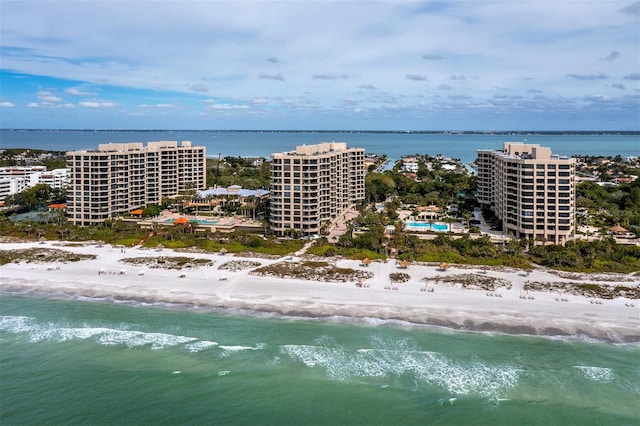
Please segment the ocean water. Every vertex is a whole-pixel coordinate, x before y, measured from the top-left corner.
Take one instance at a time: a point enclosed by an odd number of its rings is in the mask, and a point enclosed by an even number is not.
[[[618,345],[575,339],[562,340],[537,337],[462,332],[391,322],[356,322],[343,319],[280,318],[266,315],[205,310],[184,306],[143,306],[121,301],[61,300],[3,294],[0,299],[0,423],[4,425],[40,424],[63,425],[141,424],[302,425],[638,425],[640,421],[640,346]]]
[[[120,300],[65,300],[0,294],[0,425],[46,424],[59,425],[147,424],[292,425],[640,425],[640,345],[616,345],[577,338],[560,339],[465,332],[378,321],[363,322],[344,319],[279,318],[270,315],[204,310],[188,306],[148,306]],[[22,131],[0,130],[0,148],[18,147],[59,150],[95,149],[99,143],[186,139],[207,147],[208,156],[261,156],[323,141],[342,141],[396,159],[409,154],[440,154],[472,162],[478,149],[500,149],[503,141],[524,141],[541,144],[562,155],[640,155],[640,135],[455,135],[349,132],[240,132]]]
[[[475,161],[477,149],[501,149],[504,141],[535,143],[551,147],[555,154],[571,156],[575,155],[640,156],[640,135],[616,134],[594,135],[580,135],[572,134],[560,135],[520,134],[508,135],[486,134],[444,134],[361,132],[286,132],[208,131],[26,131],[0,129],[0,148],[24,148],[58,150],[96,150],[99,143],[145,142],[163,140],[189,140],[198,145],[206,146],[208,156],[259,156],[268,158],[271,153],[292,150],[298,145],[332,141],[346,142],[350,147],[364,147],[367,152],[387,155],[389,159],[396,160],[405,155],[419,154],[442,155],[459,159],[466,163]]]

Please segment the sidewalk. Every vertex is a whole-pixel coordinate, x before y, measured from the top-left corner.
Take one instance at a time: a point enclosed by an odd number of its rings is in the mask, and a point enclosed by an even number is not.
[[[488,234],[493,242],[503,242],[508,241],[511,239],[509,236],[505,235],[500,231],[491,230],[487,223],[482,215],[482,209],[476,206],[473,211],[474,219],[480,221],[480,225],[478,226],[480,229],[482,234]]]
[[[359,214],[355,208],[356,207],[352,207],[343,214],[336,218],[330,226],[330,231],[327,237],[327,241],[334,243],[338,241],[339,237],[347,232],[347,222],[348,222],[359,216]]]

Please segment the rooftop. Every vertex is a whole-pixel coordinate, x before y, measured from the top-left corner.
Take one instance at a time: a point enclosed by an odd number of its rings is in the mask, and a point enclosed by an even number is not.
[[[252,189],[245,189],[237,185],[233,185],[226,188],[212,188],[202,191],[198,191],[198,196],[201,198],[205,198],[209,196],[234,195],[245,197],[253,196],[260,197],[264,196],[269,194],[269,191],[264,189],[250,190]]]

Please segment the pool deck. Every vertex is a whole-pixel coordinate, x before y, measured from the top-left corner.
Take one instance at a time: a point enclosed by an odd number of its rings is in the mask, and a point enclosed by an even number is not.
[[[428,222],[422,222],[413,220],[405,223],[405,229],[410,232],[435,232],[439,233],[443,232],[462,233],[466,231],[466,228],[462,224],[458,223],[451,223],[451,224],[439,222],[434,222],[433,225],[446,227],[446,229],[439,229],[430,227]],[[413,223],[425,224],[420,226],[409,225]]]
[[[417,230],[429,230],[439,232],[448,232],[450,227],[449,224],[441,222],[434,222],[432,223],[413,220],[414,221],[409,221],[405,222],[405,228],[411,228]]]
[[[263,227],[262,223],[243,216],[210,216],[188,215],[173,212],[163,211],[161,214],[149,220],[144,220],[137,222],[141,226],[151,226],[155,225],[168,226],[172,226],[174,221],[179,218],[183,217],[190,221],[201,220],[213,221],[217,223],[199,223],[195,229],[214,232],[228,233],[240,230],[253,231],[261,231]]]

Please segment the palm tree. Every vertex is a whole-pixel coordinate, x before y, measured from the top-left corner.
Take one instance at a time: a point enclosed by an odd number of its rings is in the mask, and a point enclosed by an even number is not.
[[[61,228],[57,231],[60,237],[60,240],[65,240],[65,236],[68,236],[70,232],[71,231],[67,228]]]
[[[470,226],[470,221],[473,216],[470,212],[464,212],[463,215],[463,219],[465,220],[467,228],[471,227]]]
[[[445,223],[449,224],[448,225],[448,232],[452,232],[451,224],[456,220],[450,216],[446,216],[444,219]]]
[[[36,230],[36,235],[37,235],[39,239],[43,237],[46,233],[46,230],[44,229],[40,226],[38,226]]]

